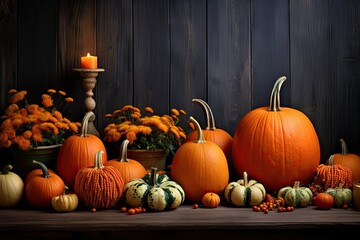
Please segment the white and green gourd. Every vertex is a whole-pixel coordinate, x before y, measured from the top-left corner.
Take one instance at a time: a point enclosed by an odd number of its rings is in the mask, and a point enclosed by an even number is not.
[[[224,197],[227,202],[233,205],[240,207],[249,206],[254,206],[258,205],[264,201],[265,197],[266,191],[263,185],[255,180],[248,181],[248,177],[246,172],[243,173],[243,178],[235,182],[230,182],[227,186],[224,191]]]
[[[333,188],[329,188],[325,191],[328,193],[334,198],[334,206],[340,208],[342,208],[345,204],[349,206],[352,202],[352,190],[347,188],[343,188],[343,185],[340,183],[338,187]]]
[[[305,207],[309,205],[312,199],[313,195],[312,191],[309,188],[305,187],[300,187],[300,182],[296,180],[293,187],[289,186],[280,189],[278,193],[278,197],[282,197],[284,199],[285,203],[287,206],[300,207]]]
[[[152,168],[150,173],[148,173],[142,178],[134,179],[125,184],[124,189],[124,195],[126,204],[132,207],[147,207],[152,210],[157,211],[163,211],[167,209],[174,209],[180,206],[184,202],[185,198],[185,193],[183,189],[179,184],[174,181],[171,181],[169,177],[165,174],[157,174],[157,168]]]

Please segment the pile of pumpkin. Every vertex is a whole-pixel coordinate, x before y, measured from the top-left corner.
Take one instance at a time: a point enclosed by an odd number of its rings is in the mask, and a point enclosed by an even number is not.
[[[186,142],[179,147],[174,156],[171,168],[171,176],[159,173],[154,169],[149,172],[135,160],[127,159],[127,139],[122,144],[118,159],[108,160],[104,143],[97,137],[87,133],[87,125],[93,113],[86,114],[82,122],[81,134],[69,137],[62,146],[58,155],[56,172],[41,164],[41,169],[34,170],[27,175],[24,182],[15,174],[9,171],[11,167],[7,166],[0,175],[0,186],[7,186],[2,188],[0,194],[0,206],[7,207],[17,204],[23,193],[30,204],[37,207],[52,207],[58,211],[72,211],[77,207],[79,202],[92,209],[103,208],[111,208],[121,201],[130,207],[145,207],[154,211],[161,211],[178,208],[185,201],[203,204],[207,207],[217,207],[223,198],[227,204],[234,206],[256,206],[264,202],[267,192],[283,199],[286,206],[304,207],[315,203],[319,208],[340,207],[351,204],[352,198],[352,181],[360,178],[360,157],[354,154],[348,154],[345,142],[341,140],[343,150],[342,154],[333,154],[326,164],[320,164],[320,147],[316,132],[310,120],[301,112],[292,108],[280,107],[280,89],[286,78],[282,77],[276,81],[271,94],[269,106],[255,109],[246,114],[239,122],[233,137],[224,130],[216,128],[214,118],[211,109],[207,103],[200,99],[193,99],[193,102],[200,104],[206,113],[207,125],[203,130],[195,118],[190,117],[189,121],[195,126],[195,130],[187,136]],[[70,188],[71,192],[66,195],[65,191],[66,187]],[[238,176],[243,176],[240,180],[234,179]]]

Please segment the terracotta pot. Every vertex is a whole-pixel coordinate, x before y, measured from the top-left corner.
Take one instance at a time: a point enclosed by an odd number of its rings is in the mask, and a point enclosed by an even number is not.
[[[142,150],[128,149],[127,154],[127,158],[130,159],[136,160],[142,164],[145,168],[147,170],[151,170],[152,167],[156,167],[158,171],[165,171],[166,159],[166,155],[165,151],[161,150]]]

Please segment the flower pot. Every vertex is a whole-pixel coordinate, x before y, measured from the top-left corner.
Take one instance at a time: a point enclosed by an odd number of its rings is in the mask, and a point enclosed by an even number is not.
[[[158,171],[165,171],[166,159],[166,155],[165,151],[161,150],[146,150],[128,149],[127,154],[127,158],[135,160],[139,162],[144,166],[146,170],[151,170],[152,167],[156,167]]]
[[[42,146],[31,149],[27,151],[15,150],[11,150],[13,168],[15,173],[17,173],[20,177],[24,179],[28,173],[32,170],[41,167],[37,164],[33,164],[33,160],[44,163],[48,168],[54,170],[56,166],[56,161],[58,152],[62,144],[56,144],[58,145]]]

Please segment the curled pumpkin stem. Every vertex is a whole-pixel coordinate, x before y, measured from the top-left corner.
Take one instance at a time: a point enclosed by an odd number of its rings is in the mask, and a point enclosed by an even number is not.
[[[273,87],[270,98],[270,104],[268,110],[269,111],[281,111],[280,102],[280,93],[281,87],[283,83],[286,79],[286,77],[285,76],[281,76],[283,77],[278,78]]]
[[[50,175],[48,169],[44,163],[36,161],[37,160],[33,160],[33,163],[40,165],[41,169],[42,169],[43,177],[46,178],[50,178]]]
[[[128,162],[127,153],[127,147],[129,143],[129,141],[130,140],[126,139],[122,142],[120,149],[120,156],[118,160],[120,161],[118,162]]]
[[[212,111],[210,107],[204,100],[200,99],[194,99],[191,101],[201,104],[205,111],[206,115],[206,119],[207,123],[206,130],[216,130],[215,123],[214,117]]]
[[[95,114],[94,113],[90,111],[91,112],[87,112],[84,117],[82,121],[81,128],[81,137],[87,137],[88,135],[88,127],[90,119],[95,117]]]
[[[197,139],[194,141],[197,143],[202,143],[206,142],[205,139],[204,135],[202,131],[199,123],[191,116],[190,116],[189,120],[195,125],[198,135]]]

